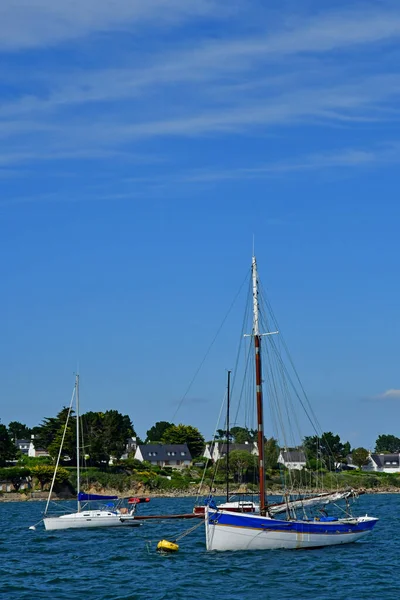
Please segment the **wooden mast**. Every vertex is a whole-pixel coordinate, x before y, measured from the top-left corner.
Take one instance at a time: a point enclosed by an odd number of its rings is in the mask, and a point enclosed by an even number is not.
[[[253,332],[255,351],[256,398],[257,408],[257,436],[259,471],[260,499],[260,514],[265,517],[266,511],[265,474],[264,441],[263,397],[262,388],[261,342],[261,336],[259,330],[259,313],[257,265],[255,256],[253,256],[252,261],[253,300]]]

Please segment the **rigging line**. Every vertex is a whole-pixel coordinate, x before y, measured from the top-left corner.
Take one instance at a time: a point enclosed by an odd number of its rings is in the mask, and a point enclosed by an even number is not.
[[[275,344],[274,340],[270,340],[271,345],[274,349],[275,354],[277,359],[282,365],[282,367],[290,384],[292,388],[294,393],[298,399],[315,433],[318,435],[318,432],[316,426],[319,426],[319,424],[312,420],[311,416],[304,403],[296,388],[288,370],[288,369],[279,353],[279,352]],[[312,409],[311,412],[312,416],[314,416]]]
[[[236,358],[235,365],[233,371],[233,378],[231,392],[232,398],[234,398],[234,394],[238,371],[238,366],[240,358],[242,345],[244,347],[244,331],[246,327],[249,316],[251,304],[251,298],[252,282],[249,276],[249,290],[247,296],[247,300],[245,310],[240,337]],[[242,398],[242,391],[239,396],[238,403],[234,423],[237,423],[237,420]]]
[[[286,343],[282,333],[281,334],[281,339],[282,345],[287,355],[290,364],[292,368],[301,390],[303,394],[312,416],[314,420],[314,424],[322,431],[321,425],[320,425],[310,402],[301,380],[298,372],[296,368],[288,347]],[[264,288],[260,282],[261,289],[263,294],[263,299],[270,313],[276,327],[281,331],[277,318],[274,312],[271,304],[266,293],[265,294]],[[314,425],[313,429],[318,433]],[[299,396],[296,392],[296,394],[300,400]]]
[[[226,390],[225,390],[223,398],[221,405],[220,411],[217,422],[215,428],[212,440],[211,448],[214,448],[217,429],[220,421],[221,419],[222,411],[224,407],[226,396]],[[207,459],[206,465],[203,470],[203,475],[200,483],[198,492],[196,500],[198,500],[204,482],[206,471],[207,470],[210,459]],[[211,484],[211,489],[213,486],[214,482],[216,473],[216,469],[214,469],[215,473],[212,479]],[[212,461],[212,457],[211,455],[211,459]]]
[[[203,521],[201,519],[200,522],[190,528],[178,536],[177,537],[174,541],[176,542],[182,539],[189,534],[195,530],[202,525],[203,525]]]
[[[239,296],[246,281],[249,276],[249,269],[245,278],[239,288],[239,289],[234,298],[215,335],[204,356],[199,366],[195,372],[192,378],[173,415],[171,420],[174,420],[193,384],[196,378],[204,364],[219,334],[223,327],[235,304],[238,297]]]
[[[76,391],[76,384],[74,387],[71,398],[63,433],[61,442],[55,467],[51,484],[47,501],[45,508],[44,515],[46,515],[51,498],[52,493],[55,481],[63,446],[64,441],[70,416],[72,410],[72,406]]]
[[[247,355],[245,364],[245,368],[243,380],[240,391],[237,409],[236,411],[235,418],[234,422],[237,423],[238,419],[238,416],[242,399],[243,397],[245,382],[247,377],[246,377],[249,369],[249,365],[252,357],[253,351],[252,347],[249,344],[249,347],[247,351]]]

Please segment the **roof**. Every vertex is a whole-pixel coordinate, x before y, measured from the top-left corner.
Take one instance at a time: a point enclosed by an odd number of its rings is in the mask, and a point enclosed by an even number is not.
[[[398,453],[394,454],[382,454],[372,453],[371,457],[378,467],[385,468],[391,467],[394,468],[398,468],[400,465],[400,456]]]
[[[306,463],[306,457],[304,452],[300,450],[291,450],[289,451],[281,451],[281,455],[284,462],[287,463]]]
[[[254,449],[254,445],[251,441],[251,443],[233,443],[229,444],[229,452],[240,450],[241,451],[246,451],[251,453]],[[219,446],[219,453],[222,455],[227,453],[227,445],[228,444],[224,443]]]
[[[15,442],[16,445],[20,445],[25,444],[30,445],[31,440],[29,439],[16,439]]]
[[[142,455],[144,460],[152,461],[185,460],[191,461],[192,458],[189,450],[187,444],[145,444],[138,446]]]

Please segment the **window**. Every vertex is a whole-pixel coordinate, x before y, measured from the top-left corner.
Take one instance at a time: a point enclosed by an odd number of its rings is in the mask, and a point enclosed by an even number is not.
[[[171,452],[171,455],[174,456],[175,456],[176,453],[175,452]]]
[[[171,454],[171,452],[168,451],[167,454],[169,457]]]
[[[180,459],[179,461],[178,459],[176,462],[176,465],[180,465],[181,463]]]
[[[185,456],[186,453],[183,451],[182,450],[180,454],[182,455],[180,456]]]

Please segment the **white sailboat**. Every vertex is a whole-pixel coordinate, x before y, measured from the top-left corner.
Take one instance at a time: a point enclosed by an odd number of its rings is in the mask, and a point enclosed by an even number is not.
[[[80,454],[79,380],[79,375],[76,375],[75,384],[58,456],[49,494],[44,513],[43,523],[46,530],[52,530],[107,527],[134,527],[142,524],[135,519],[135,512],[137,504],[148,499],[136,498],[124,498],[120,499],[116,496],[105,496],[85,493],[81,491]],[[52,515],[49,512],[50,501],[62,452],[62,448],[74,399],[76,408],[77,469],[77,511],[68,513]],[[93,502],[104,504],[97,509],[92,507]]]
[[[308,498],[291,500],[288,492],[285,497],[285,502],[273,505],[268,504],[266,496],[264,448],[264,432],[261,348],[262,337],[278,332],[261,333],[259,326],[259,290],[256,259],[253,255],[252,263],[253,327],[251,336],[254,340],[255,362],[255,390],[257,410],[257,435],[260,495],[259,513],[233,512],[215,504],[212,499],[205,507],[205,529],[207,550],[249,550],[314,548],[348,543],[356,541],[368,534],[379,520],[371,516],[353,517],[348,506],[341,516],[327,516],[322,513],[318,516],[307,516],[306,511],[307,506],[325,505],[348,496],[352,492],[340,492],[316,495]],[[286,511],[286,518],[275,518],[275,515]],[[296,509],[300,509],[302,517],[297,518]]]

